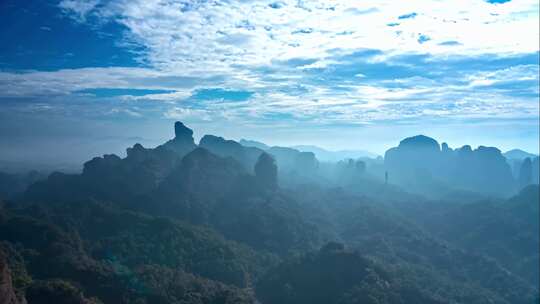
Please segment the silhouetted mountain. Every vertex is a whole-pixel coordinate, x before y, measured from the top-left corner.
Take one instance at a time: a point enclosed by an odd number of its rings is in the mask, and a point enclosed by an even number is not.
[[[519,172],[519,178],[518,180],[520,189],[525,187],[528,185],[533,183],[533,170],[532,163],[531,159],[528,157],[522,161]]]
[[[178,121],[175,125],[176,137],[164,144],[153,149],[147,149],[138,143],[127,149],[127,156],[123,159],[116,155],[110,154],[95,158],[85,163],[81,174],[66,174],[58,172],[52,173],[46,180],[33,184],[25,194],[26,200],[37,201],[65,201],[89,198],[93,198],[101,200],[110,200],[125,201],[137,195],[149,192],[162,182],[170,173],[183,156],[196,148],[192,138],[193,131]]]
[[[279,169],[278,173],[283,181],[294,183],[298,181],[298,177],[314,177],[317,173],[318,161],[313,153],[309,152],[301,152],[295,149],[283,147],[271,147],[264,150],[250,146],[245,146],[231,140],[226,140],[220,137],[210,135],[206,135],[201,139],[200,146],[206,148],[214,153],[223,157],[231,157],[243,164],[246,169],[247,167],[251,173],[255,163],[261,154],[265,151],[274,158]],[[250,144],[247,140],[243,142]]]
[[[275,146],[263,150],[211,135],[204,136],[197,148],[190,129],[178,121],[175,125],[175,138],[156,148],[146,148],[138,143],[127,149],[127,156],[106,155],[87,161],[81,174],[52,173],[46,180],[36,181],[25,192],[8,203],[0,203],[0,249],[7,257],[12,287],[0,289],[11,298],[12,290],[20,300],[24,294],[30,303],[44,303],[49,299],[57,303],[174,303],[182,304],[255,303],[418,303],[527,304],[538,296],[538,256],[539,202],[538,185],[525,185],[538,179],[538,158],[522,161],[522,192],[509,199],[486,199],[485,195],[507,195],[518,187],[500,150],[485,147],[453,149],[426,136],[407,138],[386,153],[386,159],[347,159],[336,162],[319,162],[313,153]],[[384,172],[389,172],[389,183],[385,183]]]
[[[284,173],[297,175],[306,177],[315,174],[318,167],[318,161],[315,156],[313,152],[301,152],[295,149],[283,147],[272,147],[266,151],[272,155],[275,159],[278,165],[279,171]]]
[[[535,157],[532,161],[532,183],[535,184],[539,184],[540,165],[540,157]]]
[[[196,223],[208,223],[208,217],[214,205],[228,192],[239,177],[247,173],[241,164],[232,158],[223,158],[213,154],[204,148],[197,148],[184,157],[167,178],[154,190],[140,197],[136,201],[140,209],[153,214],[166,215]]]
[[[181,164],[157,190],[141,200],[142,209],[148,212],[171,216],[198,224],[210,225],[231,239],[240,241],[258,249],[271,250],[275,253],[284,254],[297,248],[306,249],[317,242],[317,238],[313,236],[314,232],[302,218],[300,207],[288,198],[276,192],[277,186],[276,167],[269,155],[263,152],[255,168],[256,176],[248,174],[236,160],[217,156],[202,148],[198,148],[184,157]]]
[[[392,182],[414,191],[430,194],[446,192],[455,189],[471,190],[490,195],[507,196],[515,191],[515,183],[510,168],[505,159],[497,148],[481,146],[474,150],[467,146],[454,150],[450,149],[445,143],[442,150],[434,139],[421,135],[402,140],[398,147],[392,148],[387,151],[385,157],[385,166]]]
[[[145,193],[156,187],[170,172],[179,159],[176,153],[160,147],[153,149],[146,149],[137,143],[133,148],[127,148],[127,157],[123,159],[113,154],[95,158],[85,163],[82,174],[67,174],[56,172],[50,175],[47,180],[32,184],[26,193],[26,200],[43,201],[67,201],[76,199],[91,198],[103,200],[113,200],[122,201],[139,194]]]
[[[271,147],[261,142],[256,141],[254,140],[250,140],[242,139],[238,142],[242,145],[246,147],[254,147],[262,150],[266,150],[270,148]]]
[[[278,186],[277,168],[274,158],[268,154],[263,152],[259,157],[255,165],[254,169],[256,178],[259,185],[264,188],[271,190],[275,190]]]
[[[164,148],[175,152],[178,157],[182,157],[191,151],[196,148],[196,144],[194,142],[193,135],[193,131],[185,126],[182,122],[177,121],[174,126],[175,133],[175,137],[157,148]]]
[[[10,173],[0,172],[0,199],[9,199],[13,198],[22,193],[32,184],[47,177],[36,171],[30,171],[30,172],[23,174]]]
[[[376,158],[377,155],[367,151],[359,150],[346,150],[332,151],[328,150],[312,145],[299,145],[290,147],[301,152],[311,152],[315,155],[318,160],[322,161],[331,162],[335,162],[347,159],[372,158]],[[265,151],[270,149],[271,147],[261,142],[250,140],[241,139],[239,143],[246,147],[253,147],[258,148]]]
[[[537,157],[537,155],[518,149],[513,149],[503,153],[503,156],[509,160],[524,160],[525,158],[529,158],[533,159],[533,158]]]
[[[300,145],[296,146],[291,147],[298,150],[304,152],[311,152],[315,154],[317,158],[321,161],[335,162],[346,159],[372,158],[376,158],[378,156],[375,154],[367,151],[361,150],[344,150],[332,151],[321,148],[316,146],[310,145]]]
[[[521,171],[521,166],[522,166],[525,159],[529,158],[533,160],[539,156],[524,151],[519,149],[514,149],[503,153],[503,154],[507,160],[507,161],[511,168],[513,176],[519,182]],[[521,183],[517,184],[521,186]]]
[[[251,147],[246,147],[233,140],[225,140],[224,138],[211,135],[205,135],[200,141],[199,146],[203,148],[207,149],[213,153],[222,157],[230,157],[236,160],[244,166],[247,171],[252,172],[252,171],[257,160],[263,151],[257,148]]]

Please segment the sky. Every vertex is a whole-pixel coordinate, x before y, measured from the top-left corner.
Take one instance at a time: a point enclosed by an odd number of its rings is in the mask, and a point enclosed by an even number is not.
[[[539,146],[539,6],[538,0],[334,1],[278,1],[82,0],[32,1],[2,0],[0,6],[0,160],[77,161],[106,153],[120,153],[138,141],[146,146],[154,146],[173,136],[172,122],[180,120],[195,130],[196,139],[208,133],[235,139],[256,139],[272,145],[314,144],[329,149],[362,149],[381,154],[405,137],[424,134],[457,148],[465,144],[495,146],[504,151],[517,147],[538,154]]]

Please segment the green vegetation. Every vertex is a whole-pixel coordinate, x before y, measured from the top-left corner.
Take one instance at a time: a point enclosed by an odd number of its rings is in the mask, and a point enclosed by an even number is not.
[[[207,137],[207,147],[220,149],[217,153],[194,146],[191,130],[177,124],[176,138],[153,150],[135,144],[124,159],[111,155],[89,161],[81,174],[53,174],[47,179],[35,183],[17,199],[0,203],[0,260],[5,266],[0,278],[0,292],[28,303],[138,303],[227,304],[240,303],[285,304],[361,304],[412,303],[523,304],[538,303],[539,265],[539,186],[530,184],[510,199],[489,198],[474,192],[450,192],[435,199],[413,194],[371,176],[364,161],[348,161],[318,166],[312,155],[290,149],[268,148],[279,153],[276,159],[256,147],[245,150],[235,142]],[[325,177],[317,176],[312,172],[332,172]],[[280,171],[280,163],[288,169]]]

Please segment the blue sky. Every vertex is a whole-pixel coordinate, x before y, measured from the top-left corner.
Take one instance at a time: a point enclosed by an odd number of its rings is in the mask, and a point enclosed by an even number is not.
[[[151,146],[172,136],[171,121],[180,120],[195,128],[197,138],[209,132],[234,139],[251,138],[274,144],[316,144],[330,149],[361,148],[381,153],[404,137],[423,133],[456,147],[464,144],[497,146],[504,150],[519,148],[538,153],[539,117],[539,5],[537,0],[367,1],[269,1],[89,0],[27,1],[5,0],[0,3],[0,145],[12,147],[0,153],[0,158],[32,157],[54,152],[51,142],[82,158],[107,152],[118,152],[135,141]]]

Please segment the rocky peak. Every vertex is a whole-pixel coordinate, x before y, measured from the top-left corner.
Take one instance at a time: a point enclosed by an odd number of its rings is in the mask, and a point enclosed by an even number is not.
[[[194,141],[193,136],[193,131],[189,128],[185,126],[182,122],[178,121],[176,121],[174,125],[175,135],[175,140],[185,140],[193,142]]]
[[[440,149],[438,142],[434,139],[424,135],[419,135],[415,136],[406,138],[399,143],[399,148],[410,148],[415,149],[419,148],[439,151]]]
[[[132,147],[126,149],[127,155],[127,159],[133,160],[137,162],[139,162],[145,159],[145,154],[146,156],[147,151],[141,144],[137,143]]]
[[[473,151],[470,145],[465,145],[460,148],[456,150],[461,154],[465,155],[467,154],[471,154]]]
[[[98,175],[103,172],[109,171],[120,166],[122,159],[118,156],[114,154],[106,154],[101,157],[95,157],[91,160],[84,163],[83,168],[83,174],[89,175],[90,174],[94,174]]]
[[[497,157],[502,156],[502,154],[500,150],[494,147],[479,146],[477,149],[478,152],[487,155],[495,156]]]
[[[207,149],[220,156],[225,157],[232,157],[234,158],[243,157],[244,151],[245,148],[240,144],[235,141],[231,140],[227,140],[221,137],[216,136],[212,135],[204,135],[200,142],[199,146]]]
[[[194,141],[193,135],[193,131],[189,128],[185,126],[182,122],[178,121],[174,123],[175,138],[158,147],[158,148],[167,150],[175,152],[177,156],[182,157],[193,150],[197,147]]]
[[[441,148],[442,152],[452,152],[452,150],[448,145],[448,144],[444,142],[443,144],[442,142]]]

